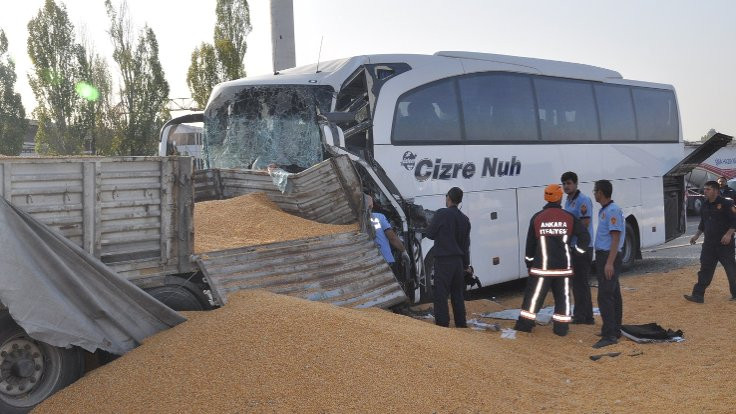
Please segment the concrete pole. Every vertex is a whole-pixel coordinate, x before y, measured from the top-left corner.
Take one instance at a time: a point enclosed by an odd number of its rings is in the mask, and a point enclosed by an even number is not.
[[[293,6],[293,0],[271,0],[271,22],[272,50],[273,68],[274,72],[294,67],[296,66],[295,59],[295,44],[294,29]]]

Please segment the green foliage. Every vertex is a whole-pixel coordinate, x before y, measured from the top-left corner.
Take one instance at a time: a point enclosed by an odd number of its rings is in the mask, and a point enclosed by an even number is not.
[[[0,28],[0,154],[7,155],[19,155],[22,149],[23,140],[27,127],[27,122],[25,119],[25,110],[22,104],[20,94],[15,92],[14,88],[17,78],[14,61],[6,54],[8,50],[8,43],[4,31]]]
[[[43,154],[61,155],[76,154],[82,152],[86,135],[90,126],[89,113],[86,107],[89,103],[76,93],[75,86],[78,82],[88,80],[84,78],[84,68],[87,64],[85,48],[76,42],[73,25],[69,19],[64,5],[58,6],[54,0],[46,0],[36,16],[28,24],[28,53],[34,67],[29,77],[29,82],[38,103],[37,114],[39,121],[39,127],[36,137],[36,149]]]
[[[113,58],[119,67],[121,78],[120,92],[121,102],[117,109],[118,113],[114,126],[118,137],[115,143],[116,152],[122,155],[155,155],[158,142],[158,132],[161,125],[169,116],[166,106],[168,99],[169,87],[159,60],[158,42],[152,29],[146,26],[140,33],[136,44],[132,43],[131,22],[127,15],[127,7],[124,3],[118,10],[113,7],[110,0],[105,0],[106,9],[111,22],[110,33],[114,48]]]
[[[187,75],[187,82],[193,98],[201,107],[204,107],[214,86],[219,82],[217,60],[214,46],[204,42],[192,52],[191,63]]]
[[[217,0],[216,9],[217,18],[214,33],[214,44],[203,43],[193,51],[191,64],[188,71],[187,82],[193,97],[200,107],[204,107],[214,86],[219,83],[226,81],[245,77],[244,58],[247,49],[246,38],[252,29],[249,8],[247,0]]]
[[[219,62],[222,66],[222,81],[237,79],[245,76],[243,60],[247,49],[246,38],[252,29],[249,8],[247,0],[217,0],[216,13],[217,17],[214,34],[214,44]]]

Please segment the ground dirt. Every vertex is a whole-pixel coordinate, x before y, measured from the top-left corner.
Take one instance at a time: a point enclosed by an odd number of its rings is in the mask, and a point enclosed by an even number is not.
[[[550,326],[537,326],[531,334],[517,333],[517,339],[502,339],[499,332],[436,327],[431,323],[377,309],[354,310],[256,291],[245,291],[232,295],[228,305],[218,310],[187,314],[189,321],[146,340],[143,345],[111,363],[93,371],[37,408],[34,413],[234,413],[257,412],[343,413],[491,413],[504,412],[535,413],[546,412],[601,413],[734,412],[736,397],[734,391],[736,303],[730,300],[723,270],[719,269],[702,305],[685,301],[681,294],[690,292],[697,268],[689,267],[665,273],[622,278],[625,324],[659,323],[665,328],[682,329],[686,340],[681,343],[637,344],[624,338],[619,344],[598,350],[591,348],[601,324],[598,317],[595,325],[573,325],[567,337],[555,337]],[[522,297],[512,297],[500,303],[488,301],[468,303],[469,314],[519,307]],[[590,361],[589,356],[606,352],[622,352],[619,357]],[[497,321],[505,328],[513,327],[513,321]]]

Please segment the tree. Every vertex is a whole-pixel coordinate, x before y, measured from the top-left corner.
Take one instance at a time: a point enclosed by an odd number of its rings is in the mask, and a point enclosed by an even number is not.
[[[119,137],[117,152],[123,155],[151,155],[155,153],[158,141],[158,129],[169,116],[166,106],[168,99],[169,87],[159,60],[157,39],[152,29],[146,25],[141,31],[134,46],[132,38],[132,25],[127,13],[127,5],[124,0],[119,9],[113,8],[110,0],[105,0],[106,9],[111,22],[110,33],[114,47],[113,58],[120,68],[121,82],[119,90],[121,101],[117,108],[118,113],[116,127]]]
[[[247,49],[246,38],[252,29],[248,4],[246,0],[217,0],[216,7],[216,14],[217,18],[214,33],[214,44],[203,43],[194,50],[187,77],[187,82],[193,97],[200,106],[204,107],[213,88],[217,83],[245,77],[244,58]]]
[[[87,128],[86,144],[89,153],[100,155],[114,155],[116,148],[114,121],[112,110],[112,96],[113,92],[112,79],[107,62],[103,57],[96,53],[91,45],[87,44],[84,49],[88,52],[82,70],[82,76],[89,81],[80,83],[77,88],[78,92],[87,97],[87,103],[83,110],[85,114],[85,124]]]
[[[6,54],[8,50],[8,42],[4,31],[0,28],[0,154],[9,155],[20,155],[22,148],[25,134],[27,127],[27,122],[25,118],[25,110],[21,100],[20,94],[15,92],[14,88],[17,78],[14,61]]]
[[[210,94],[215,85],[219,83],[218,68],[215,48],[210,44],[204,42],[192,52],[191,63],[187,75],[187,82],[194,100],[203,108],[208,100]]]
[[[64,5],[59,6],[52,0],[46,0],[36,17],[29,22],[28,53],[34,68],[29,76],[29,82],[38,103],[36,114],[39,121],[39,127],[36,137],[36,148],[38,152],[49,154],[76,154],[81,152],[89,123],[85,119],[84,108],[88,102],[75,91],[79,81],[83,81],[81,68],[86,64],[84,47],[77,43],[74,34],[74,27],[69,19]]]

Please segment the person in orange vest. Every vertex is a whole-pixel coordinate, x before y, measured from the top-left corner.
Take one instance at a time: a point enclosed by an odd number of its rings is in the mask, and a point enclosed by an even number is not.
[[[585,226],[571,213],[562,209],[560,204],[563,192],[559,184],[550,184],[544,190],[544,198],[548,203],[531,218],[527,234],[525,259],[529,276],[519,317],[514,328],[519,331],[531,332],[536,322],[536,314],[544,302],[547,292],[551,287],[555,301],[555,308],[553,316],[553,332],[560,336],[565,336],[569,329],[569,324],[572,320],[571,312],[570,293],[571,284],[570,278],[573,274],[573,254],[584,254],[590,241],[590,236]]]

